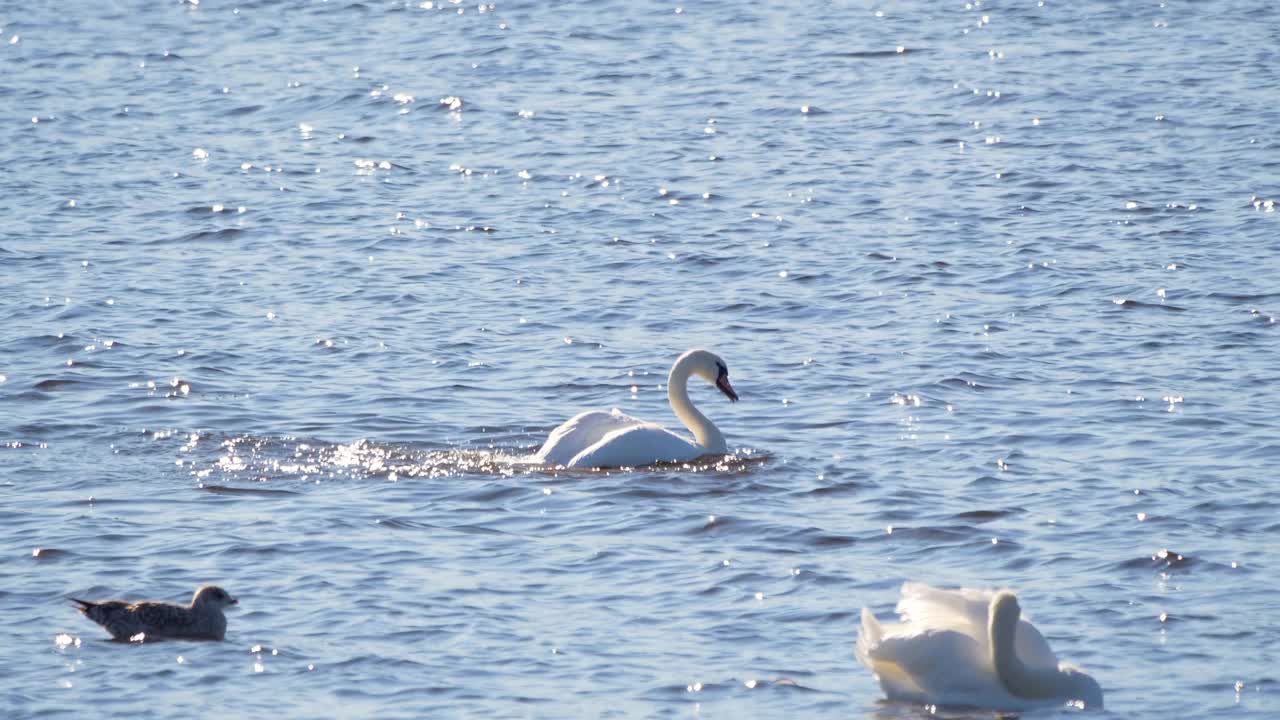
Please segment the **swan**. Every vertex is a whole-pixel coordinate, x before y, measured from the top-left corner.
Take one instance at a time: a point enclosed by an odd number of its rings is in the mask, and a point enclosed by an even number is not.
[[[713,385],[734,403],[739,398],[729,382],[727,365],[719,356],[707,350],[692,349],[679,356],[673,364],[668,379],[668,400],[675,415],[693,434],[692,440],[659,425],[622,414],[616,408],[609,412],[591,411],[580,413],[554,429],[532,459],[535,463],[568,467],[613,467],[649,465],[654,463],[690,461],[706,455],[727,454],[726,442],[719,429],[694,406],[688,397],[687,380],[694,375]]]
[[[905,582],[896,611],[904,622],[883,627],[868,608],[864,608],[855,654],[876,676],[888,699],[939,705],[959,705],[1014,711],[1069,701],[1087,708],[1103,708],[1103,694],[1100,685],[1090,676],[1069,665],[1061,664],[1039,631],[1021,616],[1020,606],[1013,591],[939,590],[919,582]]]

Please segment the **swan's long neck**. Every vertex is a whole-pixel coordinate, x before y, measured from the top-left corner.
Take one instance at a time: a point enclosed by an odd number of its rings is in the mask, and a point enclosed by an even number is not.
[[[697,444],[707,449],[708,453],[725,453],[726,443],[717,426],[698,410],[688,398],[687,382],[692,373],[690,358],[682,355],[672,367],[668,380],[668,394],[669,402],[674,413],[679,419],[693,434]]]
[[[1082,700],[1089,706],[1101,706],[1101,689],[1091,677],[1073,669],[1029,669],[1016,654],[1015,637],[1020,618],[1020,608],[1013,594],[1006,591],[996,594],[991,602],[989,617],[989,637],[992,660],[1001,682],[1011,695],[1029,699],[1065,699]]]

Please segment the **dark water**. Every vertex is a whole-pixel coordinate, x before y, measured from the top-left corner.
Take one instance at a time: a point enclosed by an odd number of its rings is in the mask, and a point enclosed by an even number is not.
[[[1275,717],[1280,631],[1275,615],[1280,324],[1280,140],[1280,21],[1273,3],[1215,3],[634,3],[154,2],[0,3],[0,443],[0,707],[5,717],[173,717],[177,708],[296,717],[536,716],[921,717],[925,709],[888,703],[852,653],[860,607],[887,614],[903,580],[1015,589],[1057,651],[1098,677],[1114,717]],[[741,452],[720,465],[614,473],[556,473],[511,463],[577,410],[609,407],[672,424],[661,387],[672,358],[692,346],[713,347],[728,361],[740,404],[695,387],[694,398]],[[73,610],[66,596],[183,599],[207,581],[240,596],[225,643],[116,644]]]

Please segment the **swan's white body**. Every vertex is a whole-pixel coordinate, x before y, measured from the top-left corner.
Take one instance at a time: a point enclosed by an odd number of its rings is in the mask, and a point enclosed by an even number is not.
[[[856,647],[857,657],[875,674],[888,699],[939,705],[957,705],[1014,711],[1075,700],[1088,708],[1103,707],[1102,689],[1093,678],[1072,667],[1060,664],[1046,641],[1031,623],[1021,617],[1015,594],[1006,590],[996,593],[971,589],[941,590],[919,583],[905,582],[896,610],[903,622],[883,627],[866,607],[862,612],[862,624]]]
[[[625,415],[615,409],[611,412],[593,411],[580,413],[553,430],[542,447],[531,459],[537,463],[569,467],[609,467],[640,466],[663,462],[680,462],[693,460],[706,455],[726,454],[727,445],[719,429],[694,406],[688,397],[687,380],[695,375],[714,385],[734,402],[738,397],[729,383],[727,367],[719,357],[705,350],[690,350],[679,357],[673,365],[668,378],[668,399],[674,413],[693,434],[692,440],[656,424]]]

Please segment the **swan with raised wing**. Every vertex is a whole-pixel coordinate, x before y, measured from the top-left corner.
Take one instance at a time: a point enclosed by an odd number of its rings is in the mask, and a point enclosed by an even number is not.
[[[598,468],[648,465],[661,462],[684,462],[708,455],[722,455],[728,452],[724,437],[716,425],[698,410],[689,399],[687,384],[689,377],[696,376],[713,385],[732,401],[739,399],[729,381],[727,365],[719,356],[707,350],[695,349],[683,353],[673,364],[668,379],[668,399],[673,412],[693,435],[692,440],[659,425],[622,414],[616,408],[610,412],[592,411],[580,413],[553,430],[541,448],[531,459],[542,464],[570,467]]]
[[[1074,667],[1060,663],[1040,632],[1022,616],[1016,595],[1007,589],[995,592],[968,589],[950,590],[936,589],[918,582],[905,582],[896,611],[904,622],[884,627],[866,607],[862,612],[862,623],[855,654],[876,676],[888,699],[936,705],[954,705],[1016,711],[1051,704],[1073,703],[1090,709],[1103,707],[1103,691],[1095,679]]]

